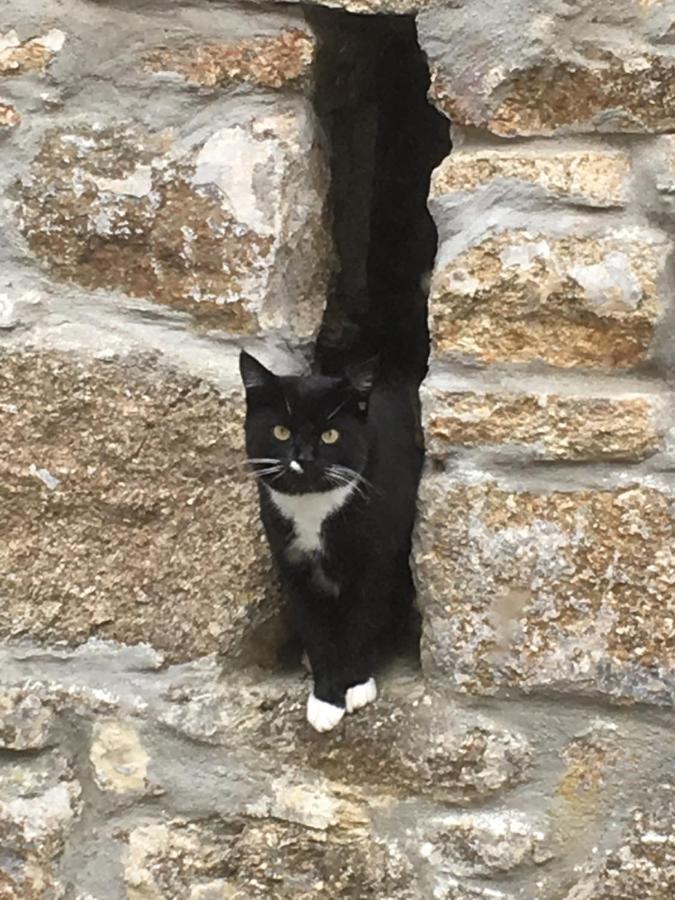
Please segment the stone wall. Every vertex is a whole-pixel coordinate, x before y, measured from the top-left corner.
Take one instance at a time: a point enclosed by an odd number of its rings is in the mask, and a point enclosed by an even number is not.
[[[422,671],[403,661],[382,677],[382,698],[330,735],[314,735],[304,720],[305,685],[299,672],[267,668],[285,633],[251,484],[242,465],[242,398],[235,366],[240,345],[287,372],[301,366],[318,331],[337,260],[331,236],[329,145],[313,102],[319,39],[299,6],[276,4],[6,0],[0,7],[0,556],[0,899],[5,900],[204,900],[303,897],[571,900],[670,900],[675,894],[675,536],[673,532],[675,332],[671,243],[675,218],[675,0],[455,0],[434,4],[348,0],[349,12],[413,14],[431,72],[430,98],[452,121],[453,153],[434,171],[428,200],[440,241],[429,297],[432,363],[421,393],[428,453],[413,557],[423,622]]]

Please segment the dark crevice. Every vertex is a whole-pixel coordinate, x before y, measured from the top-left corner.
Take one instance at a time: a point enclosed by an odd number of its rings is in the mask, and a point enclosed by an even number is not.
[[[426,59],[418,44],[414,18],[407,16],[363,16],[314,6],[304,11],[319,40],[315,107],[331,148],[333,234],[339,260],[316,350],[316,368],[328,373],[365,358],[378,355],[384,367],[391,367],[418,384],[425,375],[429,345],[424,277],[433,265],[437,243],[436,229],[426,206],[431,171],[450,150],[449,122],[426,101],[429,73]]]

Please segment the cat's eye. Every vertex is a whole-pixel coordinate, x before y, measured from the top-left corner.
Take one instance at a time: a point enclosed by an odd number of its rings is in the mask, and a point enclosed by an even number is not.
[[[275,438],[280,441],[286,441],[290,438],[291,434],[290,430],[286,427],[282,425],[276,425],[273,429],[273,433]]]
[[[336,443],[340,436],[340,432],[335,429],[331,429],[324,431],[321,435],[321,439],[323,443],[328,444],[332,444]]]

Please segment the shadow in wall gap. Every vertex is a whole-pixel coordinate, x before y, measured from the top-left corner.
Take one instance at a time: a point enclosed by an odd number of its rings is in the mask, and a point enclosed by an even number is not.
[[[360,15],[319,7],[305,7],[305,14],[318,39],[316,84],[314,104],[331,150],[331,210],[334,240],[340,264],[331,287],[316,350],[316,369],[329,373],[377,354],[383,366],[404,374],[416,387],[425,375],[429,350],[427,318],[428,273],[434,264],[438,236],[426,204],[431,172],[450,151],[450,122],[426,100],[430,77],[426,59],[418,43],[413,16]]]

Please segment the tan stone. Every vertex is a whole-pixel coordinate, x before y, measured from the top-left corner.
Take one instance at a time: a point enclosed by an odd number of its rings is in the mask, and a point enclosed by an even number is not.
[[[57,29],[52,29],[43,36],[37,37],[21,42],[16,32],[12,30],[0,35],[0,77],[20,75],[32,72],[45,72],[54,57],[61,49],[65,41],[66,35]]]
[[[497,83],[490,82],[486,101],[477,94],[464,91],[452,82],[442,66],[433,64],[430,95],[442,111],[456,124],[486,128],[499,135],[547,135],[562,131],[668,132],[675,128],[675,68],[669,56],[646,52],[621,57],[597,47],[589,64],[554,60],[548,63],[506,69]]]
[[[27,688],[17,688],[5,690],[0,689],[0,748],[15,750],[31,750],[45,748],[54,716],[49,704],[44,702],[34,689]]]
[[[594,206],[621,206],[626,202],[631,160],[626,152],[617,150],[570,150],[530,147],[520,147],[516,149],[509,148],[453,151],[434,172],[431,182],[430,197],[436,199],[455,192],[473,190],[495,180],[507,180],[536,185],[555,196]]]
[[[460,690],[492,694],[501,687],[553,690],[667,704],[675,699],[675,538],[671,497],[653,487],[635,485],[618,489],[539,493],[501,489],[488,478],[466,486],[441,474],[428,474],[422,482],[415,554],[419,599],[424,611],[423,659],[427,670],[446,673]]]
[[[549,860],[552,854],[546,848],[547,834],[526,816],[513,812],[493,812],[443,816],[434,820],[431,828],[425,828],[428,841],[424,854],[435,868],[458,877],[488,877]]]
[[[138,731],[128,722],[114,718],[95,722],[92,738],[92,743],[89,754],[96,782],[100,789],[117,794],[142,793],[147,789],[147,768],[150,757],[142,744]]]
[[[656,402],[647,396],[622,399],[501,392],[449,391],[428,386],[422,392],[424,406],[426,449],[431,456],[442,459],[457,448],[492,447],[524,447],[538,459],[599,460],[604,459],[638,460],[655,453],[662,442],[662,435],[655,422]]]
[[[1,900],[44,900],[49,897],[62,896],[62,886],[58,884],[57,865],[79,810],[80,790],[63,758],[54,753],[43,757],[3,766],[0,770],[0,893]]]
[[[669,244],[666,239],[651,232],[598,238],[570,237],[554,238],[518,230],[493,234],[462,251],[433,274],[430,297],[430,325],[435,356],[468,355],[487,363],[500,361],[523,362],[541,360],[556,366],[633,367],[645,358],[661,306],[657,284],[666,262]]]
[[[296,85],[308,77],[314,57],[314,40],[308,33],[299,29],[285,29],[277,35],[269,37],[257,37],[227,44],[223,43],[172,46],[157,48],[145,57],[145,68],[152,72],[175,72],[190,82],[205,86],[220,86],[242,83],[273,89]]]
[[[249,640],[261,625],[275,620],[277,607],[269,557],[260,527],[255,486],[243,466],[243,397],[238,389],[223,393],[204,382],[166,369],[151,359],[100,361],[52,352],[0,356],[0,506],[0,569],[3,573],[0,637],[79,642],[96,635],[129,643],[147,642],[177,660],[222,650],[232,660],[252,650]],[[253,650],[264,642],[257,637]]]
[[[17,126],[21,123],[21,116],[14,106],[1,102],[0,103],[0,128],[13,128]]]
[[[131,832],[125,872],[128,900],[173,900],[178,897],[195,898],[245,898],[255,900],[272,897],[280,899],[301,897],[312,900],[328,897],[407,897],[406,888],[409,874],[404,863],[394,858],[364,831],[310,829],[283,821],[239,819],[181,822],[143,826]]]
[[[657,186],[660,191],[669,194],[675,194],[675,135],[663,135],[658,140],[658,145],[662,153],[662,163],[657,174]]]
[[[32,251],[48,263],[55,275],[73,280],[86,287],[115,289],[191,311],[200,321],[240,334],[276,331],[296,339],[308,339],[317,332],[322,314],[332,251],[323,209],[328,182],[325,160],[315,141],[313,113],[304,100],[286,100],[273,110],[262,110],[244,124],[226,124],[213,130],[196,148],[182,149],[169,132],[147,133],[133,127],[77,128],[52,132],[44,142],[21,189],[20,225]]]

